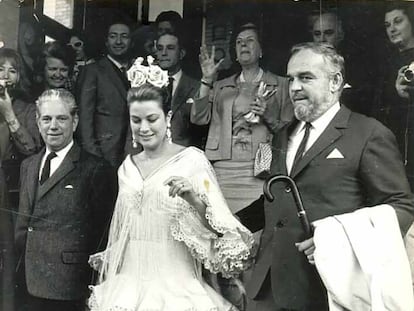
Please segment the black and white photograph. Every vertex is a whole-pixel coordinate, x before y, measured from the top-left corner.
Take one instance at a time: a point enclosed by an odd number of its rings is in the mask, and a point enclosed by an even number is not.
[[[0,311],[414,311],[414,0],[0,0]]]

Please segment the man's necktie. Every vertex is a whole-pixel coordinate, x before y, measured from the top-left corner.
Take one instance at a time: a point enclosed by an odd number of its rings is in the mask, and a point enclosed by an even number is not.
[[[120,69],[122,75],[122,79],[126,86],[130,87],[130,81],[128,80],[127,69],[125,66],[121,66]]]
[[[294,161],[292,166],[291,173],[293,172],[298,163],[302,157],[305,151],[306,146],[309,138],[310,130],[312,126],[313,125],[309,122],[306,122],[305,127],[304,125],[305,131],[305,133],[303,138],[299,146],[295,155]]]
[[[172,105],[173,91],[173,87],[174,79],[171,75],[168,79],[169,79],[169,83],[168,84],[167,89],[170,96],[170,102],[169,100],[170,106],[169,108],[171,109]]]
[[[44,164],[43,169],[41,174],[40,183],[41,185],[49,178],[50,174],[50,164],[51,160],[57,156],[55,152],[50,152],[52,153],[49,153]]]

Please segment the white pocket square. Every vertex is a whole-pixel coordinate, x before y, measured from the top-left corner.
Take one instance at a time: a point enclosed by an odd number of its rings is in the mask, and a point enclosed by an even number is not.
[[[195,103],[194,102],[193,98],[188,98],[186,102],[186,103],[191,104]]]
[[[343,159],[344,157],[342,153],[337,149],[336,148],[325,158],[330,159]]]
[[[69,184],[65,186],[65,189],[71,189],[75,188],[71,185]]]

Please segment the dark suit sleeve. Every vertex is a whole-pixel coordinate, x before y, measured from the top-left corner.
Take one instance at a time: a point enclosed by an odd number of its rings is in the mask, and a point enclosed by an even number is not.
[[[92,210],[93,233],[92,236],[92,245],[95,251],[102,251],[106,246],[109,227],[113,212],[118,190],[118,185],[116,172],[114,168],[110,166],[108,162],[101,160],[95,170],[91,180],[92,192],[89,198],[89,204]]]
[[[242,224],[247,227],[250,231],[255,232],[260,230],[264,228],[265,223],[264,206],[264,197],[262,194],[257,200],[253,202],[248,206],[236,213],[236,215],[239,219]]]
[[[379,123],[377,123],[372,132],[363,152],[360,164],[360,171],[362,183],[367,195],[367,206],[372,206],[380,204],[390,204],[396,211],[402,233],[405,234],[413,220],[414,208],[413,197],[406,176],[405,171],[395,138],[391,131],[386,128]]]
[[[14,237],[17,254],[21,254],[24,249],[25,245],[27,227],[29,219],[30,211],[26,209],[30,206],[27,204],[28,200],[27,185],[27,170],[28,164],[27,160],[22,162],[20,169],[20,175],[21,177],[20,182],[19,203],[18,212],[16,217],[15,232]]]
[[[96,139],[94,131],[94,116],[96,111],[97,99],[97,76],[98,74],[96,64],[92,64],[85,67],[85,69],[79,79],[77,91],[77,101],[79,108],[79,124],[77,133],[81,141],[83,149],[97,156],[102,156],[102,153],[99,147],[96,143]]]
[[[16,132],[12,132],[10,133],[13,139],[13,143],[20,152],[25,155],[29,155],[33,154],[40,149],[41,144],[41,140],[39,132],[36,121],[36,106],[33,104],[25,104],[25,108],[20,110],[16,112],[16,116],[20,124],[20,126]]]

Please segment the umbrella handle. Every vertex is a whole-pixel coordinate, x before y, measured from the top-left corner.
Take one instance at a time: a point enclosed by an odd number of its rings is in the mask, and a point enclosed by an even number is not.
[[[308,218],[305,210],[303,204],[299,191],[295,182],[292,178],[286,175],[275,175],[268,178],[265,182],[263,186],[263,191],[265,196],[268,201],[272,202],[275,199],[270,189],[271,186],[274,182],[283,181],[290,185],[297,208],[297,214],[307,238],[313,237],[313,230]]]

